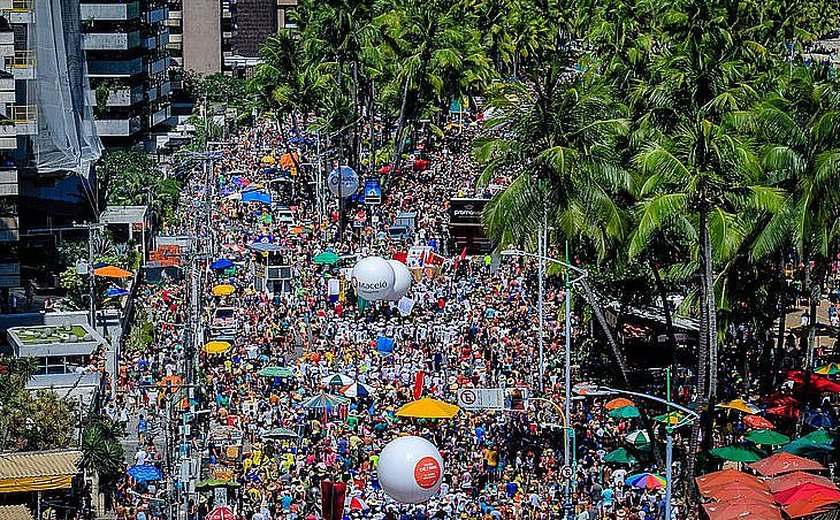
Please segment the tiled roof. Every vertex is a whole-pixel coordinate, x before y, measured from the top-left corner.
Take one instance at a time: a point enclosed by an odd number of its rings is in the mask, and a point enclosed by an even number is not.
[[[78,467],[82,457],[82,452],[78,450],[53,450],[51,451],[0,453],[0,480],[38,477],[76,475],[79,471]]]
[[[0,506],[0,520],[33,520],[33,515],[26,505],[10,505],[6,506]]]

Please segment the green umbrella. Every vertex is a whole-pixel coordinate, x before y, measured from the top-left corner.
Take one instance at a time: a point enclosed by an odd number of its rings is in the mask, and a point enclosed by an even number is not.
[[[819,442],[806,438],[800,438],[784,446],[776,451],[784,451],[792,454],[809,458],[829,453],[835,448],[830,444]]]
[[[621,419],[640,417],[639,411],[636,407],[632,406],[627,406],[619,408],[610,411],[608,416],[615,418],[623,418]]]
[[[261,369],[258,373],[259,376],[276,378],[294,378],[295,376],[294,372],[288,368],[284,367],[274,366],[271,366]]]
[[[823,429],[819,429],[801,437],[801,439],[808,439],[815,442],[822,444],[832,444],[837,436]]]
[[[746,439],[758,445],[781,446],[790,442],[790,438],[773,430],[765,429],[753,431],[745,437]]]
[[[631,465],[637,463],[638,459],[631,453],[626,449],[621,447],[603,456],[603,461],[609,463],[622,464],[626,464]]]
[[[331,250],[328,250],[317,255],[313,259],[313,263],[321,265],[334,265],[340,260],[340,256]]]
[[[745,462],[749,463],[758,461],[765,457],[765,454],[755,449],[745,446],[733,445],[709,450],[709,453],[713,456],[720,459],[737,462]]]
[[[211,478],[200,482],[195,485],[195,489],[209,489],[221,487],[239,487],[241,484],[238,482],[230,481],[226,481],[218,479]]]
[[[645,445],[650,443],[650,439],[648,435],[645,431],[641,430],[636,430],[626,435],[625,438],[627,442],[636,447]]]
[[[296,439],[299,437],[296,432],[288,429],[282,428],[276,428],[262,435],[263,438],[274,439]]]

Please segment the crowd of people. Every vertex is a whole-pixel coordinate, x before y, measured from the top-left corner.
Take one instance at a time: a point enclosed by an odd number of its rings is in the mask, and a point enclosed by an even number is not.
[[[123,397],[115,412],[128,422],[127,413],[143,414],[135,429],[144,463],[156,464],[162,474],[159,484],[128,479],[118,496],[120,519],[151,520],[173,514],[161,502],[162,482],[179,479],[179,469],[167,460],[166,448],[186,449],[202,461],[199,480],[217,479],[188,495],[189,519],[201,520],[215,506],[226,503],[244,520],[298,520],[320,518],[320,481],[337,479],[348,483],[346,517],[381,519],[472,518],[535,519],[566,518],[566,507],[579,519],[636,518],[643,520],[664,518],[663,490],[626,486],[627,466],[604,463],[603,455],[626,443],[626,435],[640,428],[639,420],[610,418],[601,400],[576,400],[571,425],[576,457],[566,456],[562,415],[540,403],[514,411],[463,410],[449,421],[396,418],[395,409],[423,394],[455,404],[458,389],[506,387],[562,404],[563,372],[564,320],[550,320],[546,325],[546,374],[539,380],[534,265],[481,254],[467,259],[447,246],[448,198],[490,194],[476,183],[480,170],[469,158],[470,141],[479,130],[475,121],[447,139],[417,143],[415,154],[428,162],[421,171],[393,172],[381,205],[343,207],[351,218],[341,218],[337,204],[320,216],[302,173],[287,175],[276,165],[289,150],[284,133],[266,121],[240,134],[214,159],[211,184],[198,175],[186,191],[178,223],[167,233],[190,235],[207,243],[212,254],[197,261],[204,338],[189,338],[189,270],[140,287],[139,310],[154,327],[144,349],[127,353],[119,379]],[[440,449],[446,463],[441,491],[425,504],[407,507],[388,498],[377,481],[377,453],[394,437],[411,434],[425,437]],[[338,283],[357,258],[368,256],[397,257],[413,245],[426,246],[445,259],[441,266],[419,272],[407,296],[414,303],[407,314],[386,301],[360,306],[349,283]],[[176,435],[168,447],[146,432],[152,423],[166,427],[184,411],[190,411],[190,447],[181,446]],[[417,213],[409,238],[394,238],[386,232],[402,212]],[[545,315],[558,316],[564,298],[562,285],[548,285]],[[291,275],[285,283],[266,282],[263,269],[268,262],[289,266]],[[194,359],[197,367],[190,396],[177,385],[166,388]],[[212,327],[215,308],[234,308],[233,333]],[[277,186],[278,175],[290,179],[271,192],[273,201],[242,202],[244,192]],[[370,394],[342,397],[342,386],[324,382],[330,376],[361,384]],[[342,258],[336,265],[316,265],[313,257],[330,249]],[[291,377],[266,377],[258,374],[266,367],[288,367]],[[228,341],[232,348],[216,354],[202,347],[210,340]],[[294,213],[294,224],[276,217],[281,204]],[[672,519],[686,518],[686,507],[674,500]],[[232,285],[232,294],[213,295],[217,285]],[[233,265],[213,270],[212,261],[224,258]],[[651,461],[636,464],[635,469],[661,470]],[[298,160],[313,152],[305,147],[296,149]],[[387,351],[377,350],[382,337],[393,347]],[[585,332],[574,329],[573,344],[582,340]],[[562,469],[566,462],[576,469],[571,478]]]

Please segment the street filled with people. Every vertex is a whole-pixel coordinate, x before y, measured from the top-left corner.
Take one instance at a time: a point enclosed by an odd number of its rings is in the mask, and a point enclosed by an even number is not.
[[[315,155],[315,145],[266,120],[246,129],[207,158],[204,175],[198,168],[183,196],[178,224],[161,234],[189,237],[205,254],[183,253],[174,267],[139,287],[138,313],[153,326],[145,349],[124,353],[118,383],[121,391],[114,414],[131,427],[139,445],[133,463],[158,467],[161,475],[147,480],[127,477],[117,493],[118,518],[134,520],[168,519],[185,503],[189,520],[201,520],[223,504],[244,520],[322,519],[321,482],[347,482],[344,517],[380,519],[666,519],[664,440],[667,426],[675,426],[670,520],[696,517],[698,500],[684,475],[691,425],[661,402],[581,391],[581,383],[600,382],[605,374],[588,354],[597,325],[582,327],[584,304],[575,304],[571,331],[565,330],[563,276],[551,277],[544,291],[544,370],[540,369],[537,268],[535,260],[471,253],[451,247],[448,229],[450,198],[487,197],[510,181],[504,175],[479,186],[480,167],[471,159],[472,139],[483,130],[475,119],[439,138],[420,137],[402,168],[359,174],[382,179],[381,204],[367,204],[354,198],[319,200],[328,195],[300,165],[323,162],[324,175],[336,167]],[[415,504],[400,503],[385,493],[377,471],[379,454],[388,442],[403,435],[425,438],[439,450],[444,462],[442,484],[429,500]],[[409,266],[413,281],[407,293],[394,301],[367,301],[358,296],[348,274],[360,259],[372,256],[401,261]],[[499,389],[502,403],[484,408],[462,406],[447,417],[403,416],[397,412],[407,403],[430,398],[454,405],[464,389]],[[671,374],[658,373],[646,387],[633,389],[685,406],[694,399],[690,370],[676,370]],[[747,430],[735,404],[718,415],[712,447],[743,443]],[[574,392],[568,426],[564,422],[566,333],[571,333]],[[182,458],[199,461],[191,473],[194,489],[183,479]],[[735,380],[724,383],[726,397],[739,398],[742,386]],[[193,283],[200,298],[192,311]],[[711,470],[729,462],[705,461]]]

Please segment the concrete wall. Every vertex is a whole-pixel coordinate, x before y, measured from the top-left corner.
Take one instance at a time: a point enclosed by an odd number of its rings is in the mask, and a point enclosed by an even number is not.
[[[187,71],[192,71],[202,74],[209,74],[221,72],[222,68],[221,33],[221,6],[219,0],[188,0],[183,2],[183,68]]]

